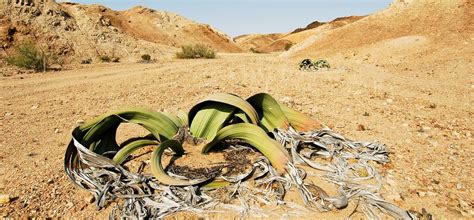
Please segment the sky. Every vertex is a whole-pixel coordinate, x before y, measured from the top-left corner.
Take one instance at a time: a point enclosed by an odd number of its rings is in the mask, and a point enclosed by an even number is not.
[[[304,27],[308,24],[314,21],[329,21],[338,17],[353,15],[365,15],[378,11],[387,7],[393,0],[74,0],[72,1],[84,4],[101,4],[116,10],[124,10],[139,5],[155,9],[176,13],[192,20],[202,23],[208,24],[217,29],[233,37],[244,34],[264,33],[281,33],[288,32],[300,27]]]

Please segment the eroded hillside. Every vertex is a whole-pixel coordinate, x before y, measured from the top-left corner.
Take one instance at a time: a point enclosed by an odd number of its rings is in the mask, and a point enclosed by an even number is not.
[[[99,5],[84,5],[72,3],[57,3],[53,1],[33,1],[19,2],[3,1],[0,7],[0,38],[2,47],[8,49],[20,42],[33,41],[57,55],[59,63],[78,62],[85,59],[96,59],[103,55],[119,57],[124,60],[132,61],[137,59],[143,54],[151,54],[155,57],[167,56],[172,54],[181,46],[189,44],[200,43],[208,45],[220,52],[240,52],[241,50],[228,36],[214,29],[208,25],[197,23],[176,14],[139,7],[124,11],[115,11]]]

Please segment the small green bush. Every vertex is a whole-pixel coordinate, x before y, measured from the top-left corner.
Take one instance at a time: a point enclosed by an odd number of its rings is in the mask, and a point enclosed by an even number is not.
[[[23,43],[15,47],[15,55],[5,58],[5,61],[9,64],[22,68],[35,70],[36,72],[42,71],[46,71],[49,66],[49,61],[50,55],[45,52],[41,50],[33,43],[27,42],[28,43]]]
[[[320,59],[315,62],[314,63],[315,66],[319,68],[327,68],[327,69],[331,68],[331,67],[328,61],[323,59]]]
[[[212,59],[216,57],[216,54],[214,50],[208,46],[201,44],[196,44],[194,45],[190,45],[182,46],[181,51],[176,54],[177,58],[184,59],[192,59],[201,58]]]
[[[292,43],[288,43],[286,44],[284,49],[287,51],[295,44]]]

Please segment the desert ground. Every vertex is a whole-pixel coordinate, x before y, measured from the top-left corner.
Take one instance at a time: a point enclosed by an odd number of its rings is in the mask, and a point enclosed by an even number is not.
[[[64,154],[73,129],[80,124],[108,111],[122,107],[144,107],[174,113],[187,111],[206,96],[219,92],[232,93],[244,97],[263,92],[270,94],[282,103],[313,117],[337,132],[353,140],[385,143],[390,151],[390,163],[377,167],[383,176],[382,197],[405,210],[421,212],[423,208],[437,218],[474,218],[473,166],[474,144],[474,2],[465,0],[440,1],[430,0],[395,0],[385,9],[369,15],[344,17],[325,22],[315,21],[305,27],[284,33],[246,34],[233,38],[206,24],[201,24],[177,14],[138,6],[124,11],[116,11],[100,5],[88,5],[50,0],[35,0],[15,1],[0,1],[0,194],[9,200],[0,202],[0,217],[23,218],[36,217],[107,218],[114,204],[110,204],[103,210],[98,210],[90,194],[74,186],[63,170]],[[55,55],[49,72],[41,73],[15,68],[2,61],[14,53],[16,46],[29,41]],[[217,51],[217,59],[182,60],[175,58],[182,45],[204,43]],[[310,218],[347,218],[357,206],[353,200],[346,209],[327,212],[312,212],[301,217]],[[304,58],[327,60],[332,65],[329,70],[299,71],[298,64]],[[170,218],[238,218],[237,213],[195,215],[190,213],[180,213]],[[283,217],[288,207],[264,207],[278,217]],[[152,63],[139,63],[142,55],[152,55]],[[103,56],[118,59],[119,63],[103,63]],[[302,204],[301,200],[290,196],[289,200]],[[130,128],[122,133],[137,135]],[[324,180],[312,179],[317,186]],[[363,214],[356,214],[353,218],[365,218]]]
[[[0,155],[1,171],[0,190],[14,198],[10,204],[0,206],[0,214],[5,217],[65,216],[78,218],[95,216],[106,217],[110,210],[97,210],[87,193],[73,186],[67,178],[63,170],[63,157],[72,130],[78,122],[90,119],[111,109],[126,106],[141,106],[163,111],[187,110],[198,101],[209,94],[217,92],[229,92],[245,97],[258,92],[267,92],[292,107],[310,115],[347,137],[356,140],[379,141],[389,146],[391,163],[382,170],[385,184],[382,193],[385,198],[403,208],[420,211],[423,207],[437,218],[463,218],[473,217],[473,160],[473,103],[474,79],[472,73],[472,63],[445,59],[442,67],[420,71],[408,71],[402,62],[396,67],[383,67],[358,57],[328,59],[334,65],[330,71],[304,72],[297,69],[298,60],[281,58],[274,54],[220,54],[216,60],[163,60],[150,64],[108,64],[87,66],[74,70],[13,76],[1,78]],[[352,211],[350,207],[344,210],[325,213],[313,213],[314,217],[345,217]],[[444,77],[448,71],[454,77]]]

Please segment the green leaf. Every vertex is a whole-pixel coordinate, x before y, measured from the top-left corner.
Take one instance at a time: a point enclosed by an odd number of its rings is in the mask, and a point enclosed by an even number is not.
[[[207,181],[207,179],[195,180],[185,180],[173,178],[168,175],[164,170],[162,164],[161,158],[163,153],[165,149],[170,148],[178,155],[183,155],[184,151],[181,145],[178,141],[174,140],[166,140],[154,149],[151,159],[151,169],[154,176],[159,182],[166,185],[177,186],[182,186],[195,185]]]
[[[162,112],[162,114],[169,118],[178,128],[182,127],[186,124],[183,124],[179,117],[168,112]]]
[[[286,117],[279,104],[273,97],[268,94],[264,93],[260,93],[253,96],[247,99],[247,100],[257,111],[261,119],[260,123],[263,128],[268,132],[272,131],[276,128],[287,129],[289,125],[288,119]]]
[[[317,129],[321,129],[321,123],[308,116],[290,108],[283,105],[280,105],[282,109],[289,121],[291,126],[295,128],[298,131],[308,131]]]
[[[246,101],[239,97],[235,95],[224,93],[217,93],[207,97],[192,108],[189,113],[189,121],[192,125],[194,117],[197,113],[202,107],[202,105],[209,102],[214,103],[221,103],[233,106],[242,111],[249,117],[250,121],[254,124],[258,124],[259,119],[256,110]]]
[[[116,130],[121,123],[128,122],[138,124],[142,126],[146,129],[151,132],[154,137],[158,140],[169,140],[177,133],[178,129],[174,122],[163,114],[144,108],[124,108],[126,109],[115,110],[100,116],[79,127],[80,130],[85,133],[83,140],[85,146],[97,153],[103,153],[110,149],[106,146],[116,146],[115,138]]]
[[[267,157],[273,166],[278,172],[282,173],[286,172],[286,166],[289,161],[289,155],[287,151],[277,142],[269,137],[263,129],[255,125],[251,124],[244,123],[240,123],[227,126],[220,130],[213,141],[203,146],[202,153],[208,153],[210,149],[222,141],[226,139],[238,139],[243,141],[253,146],[258,150],[266,157]]]
[[[177,115],[178,118],[182,125],[189,125],[188,116],[187,114],[181,111],[179,111]]]
[[[245,113],[239,110],[238,112],[234,114],[234,122],[236,118],[237,119],[238,119],[244,123],[251,123],[249,119],[248,118]]]
[[[206,138],[209,142],[214,138],[218,131],[223,127],[225,122],[229,120],[230,117],[235,109],[235,107],[226,104],[210,102],[203,104],[201,109],[197,113],[192,122],[190,128],[191,133],[196,137],[201,138]]]
[[[119,164],[121,164],[135,151],[146,146],[155,145],[159,145],[159,142],[152,140],[143,139],[141,140],[137,140],[130,143],[126,145],[117,152],[113,158],[113,160]]]

